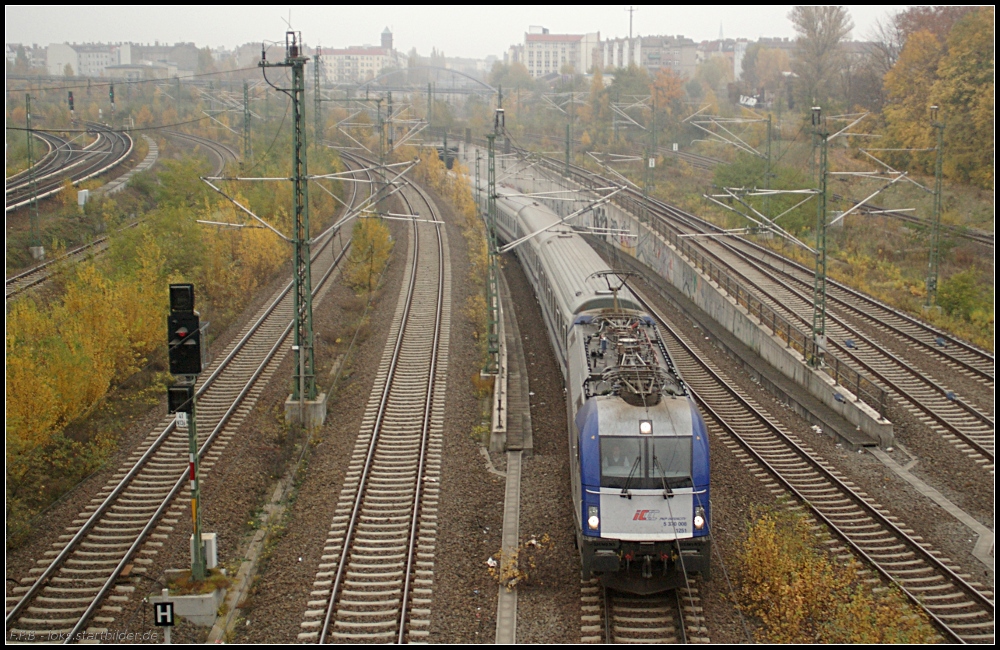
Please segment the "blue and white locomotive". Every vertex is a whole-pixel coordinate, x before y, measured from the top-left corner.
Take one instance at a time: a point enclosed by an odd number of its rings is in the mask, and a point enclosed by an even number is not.
[[[608,587],[636,593],[655,593],[683,584],[684,572],[699,572],[708,580],[710,567],[709,448],[705,425],[651,318],[585,240],[568,225],[560,224],[543,231],[514,248],[538,297],[551,341],[566,382],[573,499],[583,578],[597,577]],[[552,226],[560,219],[552,210],[528,198],[501,195],[497,201],[497,237],[510,242]]]

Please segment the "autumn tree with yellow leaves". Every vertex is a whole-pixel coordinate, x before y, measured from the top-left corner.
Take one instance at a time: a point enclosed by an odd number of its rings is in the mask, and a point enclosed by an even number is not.
[[[883,114],[889,147],[908,149],[927,149],[935,147],[935,138],[931,125],[930,106],[939,105],[938,119],[946,125],[944,137],[944,175],[950,179],[983,187],[992,187],[994,173],[992,147],[982,145],[994,142],[994,8],[984,7],[966,13],[954,23],[943,38],[939,30],[921,29],[909,34],[898,60],[884,78],[888,100]],[[901,167],[933,173],[934,153],[914,151],[895,153],[891,159]]]

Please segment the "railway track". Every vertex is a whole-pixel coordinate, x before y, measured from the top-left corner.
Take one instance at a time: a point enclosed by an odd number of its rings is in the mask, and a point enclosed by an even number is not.
[[[842,558],[858,557],[877,573],[880,580],[895,584],[914,606],[922,610],[948,641],[963,643],[989,643],[993,642],[994,606],[992,590],[970,579],[956,564],[932,548],[896,517],[834,470],[795,435],[774,422],[765,409],[742,391],[700,354],[692,342],[679,328],[675,328],[646,300],[640,296],[649,312],[659,321],[666,343],[701,409],[712,437],[726,445],[754,473],[772,488],[781,487],[811,511],[811,515],[826,526],[841,541],[829,549]]]
[[[7,278],[5,282],[5,300],[9,301],[26,291],[45,282],[56,268],[68,264],[74,264],[82,260],[101,255],[108,249],[108,236],[103,236],[93,241],[72,249],[58,257]],[[172,131],[166,131],[167,136],[190,141],[204,147],[215,157],[217,162],[214,175],[221,175],[228,162],[238,160],[238,154],[229,146],[208,139]],[[155,141],[147,138],[152,152],[158,150]],[[122,229],[135,227],[139,221],[126,225]]]
[[[993,233],[983,231],[971,228],[965,228],[949,224],[939,224],[940,229],[954,237],[963,238],[993,248],[995,244],[995,238]],[[885,216],[912,224],[922,228],[930,229],[934,226],[930,221],[907,213],[893,210],[886,210],[881,207],[873,205],[866,205],[858,210],[863,213]],[[832,194],[831,198],[837,201],[843,201],[852,206],[857,205],[858,201],[838,194]]]
[[[862,373],[874,378],[908,410],[921,418],[931,420],[926,424],[987,470],[993,470],[995,425],[992,417],[948,387],[949,381],[943,379],[955,372],[962,372],[984,385],[985,394],[991,397],[993,392],[992,368],[986,371],[979,359],[962,359],[940,351],[939,347],[894,326],[889,318],[880,323],[879,331],[886,338],[896,343],[896,348],[911,352],[905,358],[888,349],[884,343],[871,338],[850,320],[875,309],[850,303],[860,294],[829,290],[826,328],[828,344],[838,357]],[[807,278],[803,267],[797,275],[786,269],[763,264],[738,243],[713,240],[702,242],[700,248],[718,264],[756,292],[759,299],[777,313],[784,314],[803,331],[810,330],[812,319],[812,275]],[[678,226],[678,215],[671,215],[674,219],[672,227],[681,235],[692,231],[692,227]]]
[[[581,610],[582,614],[581,643],[631,644],[669,644],[710,643],[696,584],[657,594],[649,595],[628,594],[605,588],[594,579],[581,583]]]
[[[29,182],[32,176],[40,176],[45,174],[53,168],[57,168],[62,165],[56,161],[59,156],[69,156],[71,148],[68,141],[54,134],[36,132],[31,135],[43,142],[46,147],[46,153],[33,164],[24,170],[7,177],[5,187],[5,195]]]
[[[124,578],[145,573],[187,509],[187,503],[175,500],[188,489],[188,431],[167,416],[70,525],[38,565],[18,581],[8,580],[6,626],[9,638],[69,641],[84,633],[101,633],[113,622],[136,588]],[[206,370],[197,383],[198,446],[202,472],[208,475],[291,347],[288,336],[292,328],[293,295],[290,281]],[[350,244],[338,249],[335,243],[337,229],[330,228],[328,235],[314,246],[313,265],[316,304]]]
[[[318,642],[405,642],[425,639],[429,633],[434,557],[437,538],[437,514],[450,321],[450,272],[445,235],[437,224],[414,221],[402,291],[344,484],[339,497],[332,522],[299,639]],[[433,202],[414,186],[400,193],[411,214],[438,214]],[[420,202],[429,210],[415,209]]]
[[[711,170],[721,164],[725,164],[725,162],[717,159],[687,152],[675,151],[663,147],[659,147],[657,152],[664,156],[671,156],[688,164],[693,167],[704,170]]]
[[[827,302],[848,313],[851,319],[863,321],[870,326],[879,328],[903,344],[913,347],[942,363],[985,384],[992,390],[994,377],[994,356],[937,330],[904,313],[837,282],[828,280]],[[812,291],[814,271],[754,242],[741,238],[733,237],[726,240],[710,242],[736,257],[772,276],[779,276],[795,282],[800,291]],[[654,200],[658,212],[678,234],[689,234],[697,232],[722,232],[719,228],[695,216]]]
[[[882,388],[890,390],[901,404],[978,465],[993,472],[995,427],[992,415],[993,371],[994,357],[845,286],[828,280],[828,342],[839,356],[863,374],[874,376]],[[727,269],[757,289],[758,298],[779,313],[785,313],[805,331],[811,330],[812,306],[812,271],[740,238],[723,242],[715,238],[681,238],[692,233],[721,232],[716,226],[656,200],[649,200],[654,228],[691,258],[708,258],[701,266]],[[979,404],[947,387],[958,373],[984,387],[975,391]],[[589,187],[610,182],[579,168],[570,171],[575,181]],[[642,196],[627,189],[618,205],[637,213]],[[859,321],[864,327],[873,328],[889,342],[879,342],[859,328]],[[775,275],[794,273],[798,287],[791,288]],[[548,167],[558,174],[563,168],[562,163],[549,160]]]
[[[52,259],[22,272],[6,278],[5,283],[5,300],[8,301],[45,282],[56,269],[66,264],[74,264],[85,259],[99,255],[106,251],[108,244],[108,236],[103,236],[87,244],[82,245]],[[139,222],[135,222],[123,228],[131,228],[136,226]]]
[[[32,193],[38,201],[63,191],[65,181],[68,179],[75,185],[106,172],[122,163],[134,150],[134,141],[128,133],[112,130],[101,124],[88,123],[86,127],[97,134],[97,140],[82,149],[70,149],[67,157],[63,158],[55,157],[43,173],[32,178],[23,179],[12,187],[8,186],[5,198],[5,210],[9,212],[29,204],[32,200]],[[61,150],[67,148],[67,144],[61,144],[56,147]]]
[[[165,130],[164,134],[169,137],[187,141],[204,148],[216,159],[216,167],[212,175],[215,176],[221,176],[227,163],[239,161],[240,157],[239,153],[231,147],[223,143],[213,140],[176,131],[169,130]]]
[[[5,195],[10,195],[12,192],[30,190],[30,184],[33,176],[35,183],[58,171],[69,163],[75,155],[79,155],[82,149],[74,147],[72,142],[56,134],[37,131],[32,135],[46,144],[47,153],[32,166],[7,178],[5,189]]]

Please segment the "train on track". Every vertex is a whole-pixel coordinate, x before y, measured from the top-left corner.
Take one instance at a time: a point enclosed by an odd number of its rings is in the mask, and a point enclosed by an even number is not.
[[[686,572],[699,572],[705,580],[710,577],[710,525],[709,447],[705,424],[652,319],[629,290],[621,274],[613,272],[578,232],[561,223],[558,214],[527,197],[501,195],[497,200],[497,236],[511,243],[537,232],[514,248],[538,298],[551,342],[566,383],[573,509],[584,580],[597,576],[606,587],[644,595],[683,586]]]

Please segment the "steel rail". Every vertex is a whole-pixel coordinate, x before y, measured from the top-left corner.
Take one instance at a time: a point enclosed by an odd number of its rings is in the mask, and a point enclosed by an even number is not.
[[[92,156],[107,153],[97,147],[103,145],[103,141],[108,139],[97,130],[95,140],[82,148],[72,148],[72,142],[50,134],[44,134],[44,138],[52,138],[60,141],[56,149],[56,154],[46,167],[42,176],[36,176],[33,180],[36,184],[92,160]],[[28,188],[33,179],[23,180],[6,190],[8,194]],[[65,153],[65,161],[59,162],[59,153]]]
[[[134,141],[128,134],[109,130],[100,130],[99,135],[107,138],[110,142],[110,147],[107,152],[102,151],[97,154],[101,156],[97,164],[103,164],[104,159],[115,154],[116,140],[124,146],[124,151],[109,163],[92,171],[90,167],[83,170],[84,176],[70,176],[73,186],[106,172],[122,163],[131,153],[134,148]],[[30,198],[6,206],[7,212],[28,204],[33,200],[39,200],[53,195],[63,190],[63,186],[60,182],[52,189],[37,195],[34,199]],[[90,161],[83,159],[52,174],[63,173],[68,169]],[[113,134],[113,138],[103,134]]]
[[[22,186],[22,184],[32,182],[30,177],[32,173],[38,174],[39,170],[51,163],[54,158],[58,155],[58,148],[53,146],[52,142],[38,132],[31,134],[47,145],[47,152],[35,162],[27,168],[11,175],[6,178],[5,195]],[[14,180],[26,175],[29,177],[26,181]]]
[[[438,256],[438,293],[432,349],[421,432],[421,443],[418,461],[410,534],[400,611],[399,630],[396,642],[401,644],[405,642],[406,629],[407,605],[412,580],[414,559],[417,543],[423,486],[424,469],[430,429],[440,336],[444,298],[444,250],[439,225],[435,227],[437,234]],[[429,214],[433,214],[430,202],[421,190],[414,185],[414,188],[428,206]],[[414,214],[408,200],[403,196],[411,214]]]
[[[181,139],[185,139],[205,147],[210,151],[219,159],[219,163],[213,175],[221,175],[227,162],[227,157],[235,161],[239,159],[238,154],[226,144],[206,138],[192,135],[177,131],[169,130],[163,133],[169,137]]]
[[[915,344],[933,356],[958,365],[975,375],[992,382],[993,375],[898,327],[865,313],[860,307],[835,294],[828,293],[828,299],[840,307],[873,325],[889,330],[890,334]],[[766,273],[777,273],[785,276],[800,284],[811,287],[813,271],[754,242],[741,238],[733,240],[773,261],[779,262],[783,267],[789,267],[802,275],[797,275],[785,269],[752,257],[729,241],[716,242],[741,259],[757,266],[763,265],[767,267]],[[834,290],[841,291],[864,304],[887,312],[912,326],[920,328],[936,338],[941,337],[949,339],[951,343],[989,364],[993,364],[993,356],[967,343],[933,329],[910,316],[846,286],[832,281],[828,282]],[[661,217],[692,221],[692,215],[670,206],[659,205],[659,209],[664,213]],[[690,227],[702,230],[707,224],[695,217]]]
[[[645,297],[633,290],[639,300],[691,358],[719,386],[746,412],[757,420],[799,458],[807,463],[815,472],[849,498],[869,517],[902,541],[924,561],[988,611],[990,616],[994,616],[994,602],[938,559],[911,536],[903,531],[864,498],[831,472],[820,462],[776,426],[704,361],[699,353],[690,346]],[[927,613],[930,618],[954,640],[964,642],[945,622],[927,608],[923,602],[894,577],[842,530],[806,496],[788,480],[766,459],[721,415],[691,386],[692,394],[705,411],[759,463],[857,553],[867,561],[882,577],[896,585],[911,602]]]
[[[907,389],[874,370],[871,365],[859,359],[856,355],[835,341],[834,346],[867,370],[877,375],[879,379],[919,410],[927,414],[948,431],[986,458],[992,461],[995,454],[975,438],[977,434],[965,433],[948,420],[925,405],[922,400],[911,395]],[[914,376],[918,382],[929,385],[929,390],[948,396],[948,391],[928,381],[924,376],[917,373],[904,361],[885,350],[876,343],[871,342],[872,347],[906,373]],[[668,227],[677,228],[666,221],[667,217],[671,215],[674,219],[695,221],[695,229],[705,227],[711,230],[718,228],[694,216],[657,201],[651,201],[667,214],[658,215]],[[706,249],[705,254],[713,258],[720,264],[746,279],[764,296],[771,295],[740,272],[734,269],[730,263],[720,258],[718,253]],[[981,422],[992,426],[992,420],[969,405],[961,402],[956,406]],[[831,314],[833,321],[860,338],[864,338],[845,322]],[[975,366],[949,355],[949,360],[971,371],[976,371]],[[737,252],[730,244],[722,244],[740,258],[752,265],[757,261]],[[573,170],[586,181],[591,175],[603,182],[604,178],[586,171]],[[805,323],[805,318],[787,307],[798,321]],[[891,335],[900,334],[898,328],[891,328]],[[790,288],[786,287],[804,301],[808,300]],[[925,347],[932,349],[926,342],[922,342]],[[850,310],[850,305],[844,305]]]
[[[412,225],[414,237],[414,246],[409,283],[407,290],[404,307],[385,383],[380,400],[364,466],[358,481],[358,487],[348,526],[345,532],[336,574],[331,586],[324,623],[318,641],[321,644],[325,643],[332,620],[346,565],[365,492],[365,486],[369,476],[382,425],[385,418],[389,397],[392,387],[411,309],[416,282],[419,253],[419,235],[415,220]]]
[[[953,345],[991,365],[994,363],[994,356],[962,340],[922,322],[908,314],[885,304],[837,281],[828,278],[828,286],[848,294],[870,306],[888,313],[927,333],[931,338],[944,340],[949,345]],[[690,222],[692,226],[698,229],[719,233],[723,232],[721,228],[695,215],[679,209],[653,197],[644,197],[632,188],[627,188],[621,200],[631,200],[637,203],[645,202],[659,209],[665,224],[669,226],[669,218]],[[925,341],[910,335],[897,327],[887,326],[897,335],[903,336],[927,349],[935,354],[943,356],[975,374],[982,374],[977,368],[969,363],[935,347]],[[739,238],[740,243],[753,248],[764,255],[811,277],[814,271],[800,264],[745,238]],[[607,179],[599,174],[575,165],[571,165],[571,176],[577,177],[578,181],[586,185],[593,177],[600,183],[607,184]],[[560,175],[564,169],[564,164],[551,158],[543,158],[547,167]],[[853,310],[858,309],[833,295],[834,300]]]
[[[118,484],[82,526],[18,602],[5,616],[5,625],[9,628],[23,608],[37,593],[60,567],[87,534],[113,504],[167,438],[176,428],[176,421],[172,421],[164,429],[126,475]],[[198,397],[202,396],[243,349],[265,321],[270,317],[293,287],[291,281],[267,308],[210,375],[204,381],[196,393]],[[336,268],[349,246],[345,246],[329,270]],[[319,255],[332,240],[332,235],[317,249],[315,256]],[[317,287],[321,286],[326,276]],[[287,332],[279,341],[283,340]]]
[[[59,553],[5,617],[5,625],[8,629],[27,604],[62,565],[88,533],[123,492],[176,428],[176,421],[167,425],[146,451]],[[290,281],[210,375],[204,381],[196,394],[201,397],[237,356],[263,324],[275,311],[294,285]],[[129,550],[114,574],[99,593],[83,618],[69,635],[70,639],[91,614],[141,543],[176,495],[176,487],[169,494],[142,532],[141,537]],[[200,453],[201,457],[241,403],[252,386],[286,338],[294,321],[290,321],[264,360],[227,411]],[[321,289],[350,248],[349,240],[313,289],[314,295]],[[322,244],[315,249],[313,259],[318,258],[332,242],[340,228],[331,231]],[[182,485],[187,472],[186,468],[178,483]]]
[[[960,429],[943,415],[926,404],[924,400],[916,396],[893,379],[834,338],[829,338],[828,342],[832,347],[883,383],[919,410],[988,459],[994,461],[994,451],[986,447],[971,434]],[[895,364],[897,371],[919,383],[922,387],[957,405],[960,409],[983,425],[994,426],[993,420],[962,400],[948,398],[949,391],[876,342],[866,339],[866,344],[890,363]],[[714,259],[716,263],[741,278],[743,282],[777,303],[777,299],[770,298],[771,293],[715,252],[706,249],[706,255]],[[846,321],[835,314],[827,312],[830,321],[860,339],[866,338]],[[773,275],[771,280],[808,306],[811,299]],[[811,326],[807,318],[796,311],[794,307],[779,303],[779,307],[804,326]],[[768,273],[757,266],[757,261],[750,258],[743,258],[744,262],[763,273]]]

